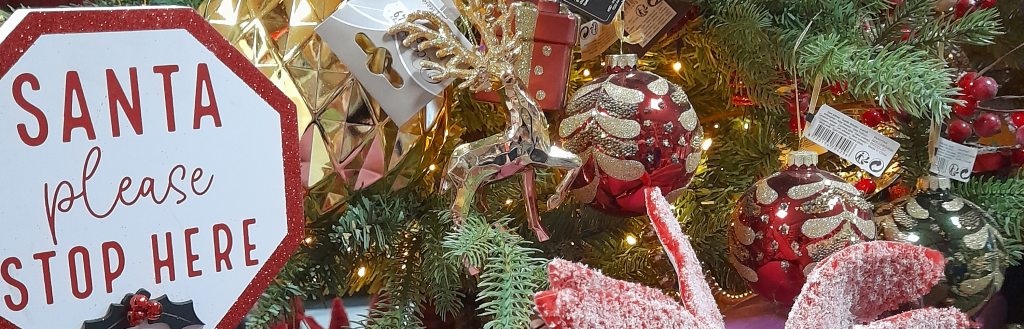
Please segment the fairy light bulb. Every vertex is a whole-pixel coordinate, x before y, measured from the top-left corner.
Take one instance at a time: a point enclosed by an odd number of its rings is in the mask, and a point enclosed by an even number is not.
[[[637,238],[632,235],[631,234],[626,236],[626,243],[630,245],[635,245],[637,242]]]
[[[677,71],[681,70],[682,66],[683,65],[679,62],[675,62],[672,67],[673,67],[673,70]]]

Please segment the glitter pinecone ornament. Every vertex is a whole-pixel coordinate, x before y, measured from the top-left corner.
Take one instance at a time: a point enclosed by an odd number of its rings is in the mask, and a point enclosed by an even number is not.
[[[740,199],[728,232],[732,264],[755,292],[768,299],[784,305],[791,305],[800,292],[808,273],[827,256],[847,246],[876,239],[876,232],[871,205],[861,197],[861,192],[840,177],[817,168],[817,153],[805,151],[793,151],[788,155],[787,168],[757,182]]]
[[[620,216],[636,216],[645,214],[643,187],[659,187],[670,202],[675,200],[690,182],[701,160],[702,129],[686,94],[680,87],[657,75],[637,69],[637,55],[609,55],[605,60],[607,74],[596,78],[578,89],[571,99],[566,111],[567,117],[560,123],[559,130],[565,149],[579,155],[584,163],[570,187],[578,200],[608,214]]]
[[[945,271],[946,280],[934,288],[923,300],[927,306],[954,306],[969,314],[975,314],[992,295],[1000,289],[1007,266],[1008,255],[1000,233],[991,224],[992,218],[975,204],[951,193],[949,179],[931,176],[918,179],[918,192],[879,207],[876,211],[875,219],[881,231],[882,238],[926,247],[940,251],[947,260]]]

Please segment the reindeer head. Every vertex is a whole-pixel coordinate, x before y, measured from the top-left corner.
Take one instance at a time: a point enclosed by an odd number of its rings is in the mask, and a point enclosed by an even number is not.
[[[443,19],[431,12],[419,11],[409,14],[405,22],[397,24],[389,29],[389,34],[408,33],[402,42],[407,48],[418,41],[417,50],[437,49],[436,53],[438,58],[448,60],[444,64],[423,60],[421,64],[424,68],[436,70],[442,73],[431,77],[436,81],[452,78],[465,80],[457,87],[475,92],[492,90],[492,83],[510,84],[518,81],[513,66],[519,55],[521,45],[531,40],[524,40],[523,33],[515,30],[513,24],[516,20],[516,15],[527,14],[527,11],[536,9],[527,4],[519,3],[509,5],[490,3],[484,0],[468,0],[468,6],[460,8],[464,17],[478,31],[482,43],[481,47],[473,47],[462,44],[455,30]]]

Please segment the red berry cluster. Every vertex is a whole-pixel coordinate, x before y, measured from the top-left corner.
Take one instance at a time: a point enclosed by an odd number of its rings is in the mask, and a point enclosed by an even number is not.
[[[958,0],[954,7],[954,13],[956,18],[960,18],[980,8],[985,9],[993,7],[996,3],[996,0]]]
[[[129,325],[133,327],[140,325],[145,320],[155,321],[162,315],[162,305],[156,302],[150,301],[146,295],[137,294],[130,299],[129,305],[129,311],[127,316],[129,321]]]
[[[869,195],[875,192],[877,188],[877,183],[873,179],[865,177],[858,181],[854,186],[858,190],[865,194],[865,195]]]
[[[950,122],[947,133],[949,139],[959,143],[966,141],[973,133],[981,137],[991,137],[1001,132],[1002,120],[994,113],[983,113],[977,116],[977,108],[980,101],[986,101],[992,99],[997,93],[999,86],[991,77],[978,76],[976,72],[968,72],[960,77],[957,84],[962,90],[963,95],[957,99],[964,104],[954,104],[953,111],[958,118]],[[1024,115],[1017,116],[1021,124],[1024,124]],[[1021,130],[1018,130],[1018,140],[1021,135]],[[967,123],[973,119],[973,124]]]

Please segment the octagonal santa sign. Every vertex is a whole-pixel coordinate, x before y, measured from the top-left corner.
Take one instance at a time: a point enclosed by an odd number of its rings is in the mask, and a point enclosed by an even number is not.
[[[18,10],[0,28],[0,192],[0,328],[115,328],[142,327],[199,328],[234,328],[300,242],[302,227],[300,176],[294,105],[191,8],[148,7],[133,9],[51,10]]]

